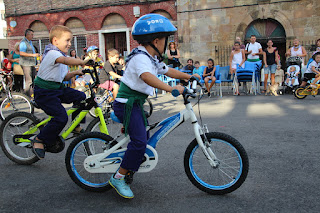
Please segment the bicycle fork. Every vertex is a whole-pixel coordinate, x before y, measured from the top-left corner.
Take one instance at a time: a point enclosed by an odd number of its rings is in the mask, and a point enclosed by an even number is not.
[[[203,153],[207,159],[211,167],[216,168],[218,167],[219,163],[218,159],[215,154],[214,154],[210,148],[210,144],[203,130],[198,123],[194,123],[193,126],[194,126],[194,130],[197,142],[201,149]],[[203,135],[203,137],[200,136]]]

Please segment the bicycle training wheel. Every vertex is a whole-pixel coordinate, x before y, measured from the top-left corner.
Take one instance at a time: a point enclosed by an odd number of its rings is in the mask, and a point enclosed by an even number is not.
[[[18,111],[32,113],[34,112],[34,107],[30,102],[30,101],[29,97],[23,94],[19,93],[11,93],[12,98],[11,100],[7,97],[3,100],[0,106],[0,116],[1,120],[3,120],[9,115],[13,113]]]
[[[102,153],[111,147],[109,142],[113,140],[110,136],[97,132],[89,132],[82,134],[72,141],[66,153],[65,162],[68,174],[75,183],[82,188],[89,191],[101,192],[110,189],[111,187],[108,182],[112,174],[104,173],[91,173],[87,171],[84,167],[84,161],[89,155]]]
[[[29,165],[34,163],[38,161],[38,157],[32,152],[31,142],[19,143],[15,142],[14,140],[18,135],[22,135],[28,130],[35,126],[39,122],[37,118],[32,114],[24,112],[17,112],[8,116],[4,122],[0,126],[1,131],[0,136],[0,145],[3,151],[8,158],[13,161],[19,164]],[[35,131],[30,137],[39,134],[39,130]]]
[[[295,97],[299,99],[303,99],[307,97],[307,95],[301,95],[301,93],[306,89],[304,88],[299,88],[295,90],[294,95]]]
[[[235,139],[227,134],[215,132],[206,133],[206,136],[209,142],[209,146],[206,149],[211,156],[215,156],[217,166],[211,166],[195,139],[188,145],[184,158],[184,165],[185,171],[190,181],[199,189],[209,194],[220,195],[232,192],[233,191],[240,187],[247,177],[249,167],[249,163],[247,155],[241,144]]]

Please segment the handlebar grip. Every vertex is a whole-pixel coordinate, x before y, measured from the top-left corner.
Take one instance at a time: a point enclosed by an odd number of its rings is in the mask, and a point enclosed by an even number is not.
[[[84,74],[88,73],[89,75],[92,71],[89,69],[86,69],[82,70],[83,75]]]
[[[176,97],[180,95],[180,94],[179,90],[175,89],[174,88],[171,92],[172,96]]]

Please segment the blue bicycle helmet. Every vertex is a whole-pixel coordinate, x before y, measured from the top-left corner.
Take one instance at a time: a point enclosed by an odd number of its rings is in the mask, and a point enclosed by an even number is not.
[[[94,50],[98,50],[100,49],[96,46],[91,46],[87,49],[87,53],[88,53]]]
[[[167,37],[174,34],[177,30],[175,26],[170,22],[170,20],[163,16],[158,14],[147,14],[141,17],[134,23],[132,33],[133,39],[138,41],[140,43],[147,43],[152,41],[157,38],[160,38]]]

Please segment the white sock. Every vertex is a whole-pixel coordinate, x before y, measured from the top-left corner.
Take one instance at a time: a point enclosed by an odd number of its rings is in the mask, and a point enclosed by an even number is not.
[[[114,176],[115,179],[120,179],[124,177],[125,175],[120,174],[118,170],[117,172]]]

